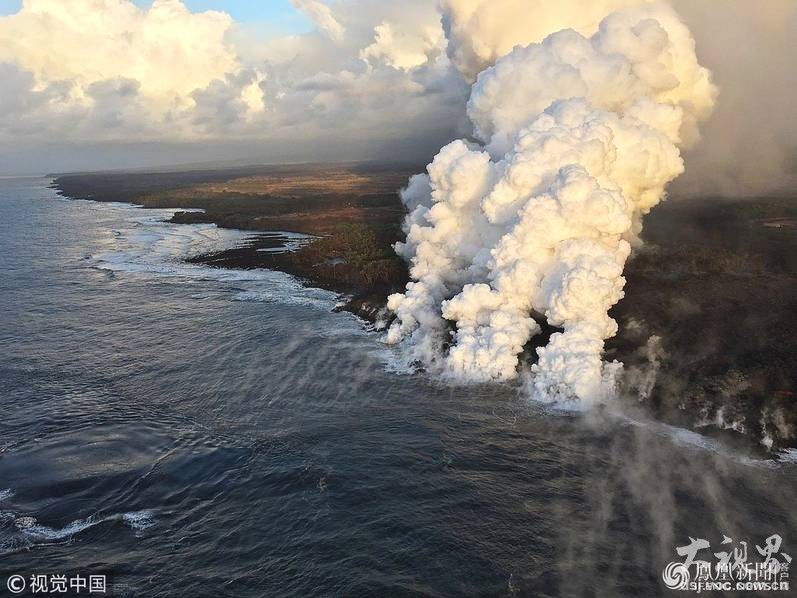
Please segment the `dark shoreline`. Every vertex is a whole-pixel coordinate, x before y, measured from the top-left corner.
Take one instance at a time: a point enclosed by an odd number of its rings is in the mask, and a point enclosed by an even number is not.
[[[279,251],[284,245],[283,241],[275,239],[276,232],[256,233],[248,240],[236,247],[217,252],[187,258],[188,262],[218,268],[241,269],[268,269],[277,270],[291,275],[300,280],[305,285],[330,291],[340,294],[344,300],[334,311],[346,311],[354,314],[370,324],[375,324],[385,316],[387,295],[403,288],[403,283],[398,278],[396,284],[364,288],[360,288],[342,279],[335,279],[335,268],[343,264],[333,262],[335,258],[324,260],[330,262],[331,275],[317,276],[318,269],[313,267],[287,249]],[[264,253],[263,250],[277,250]]]
[[[625,297],[609,314],[618,321],[620,333],[606,343],[606,360],[618,359],[625,364],[623,397],[660,420],[766,454],[797,446],[797,284],[797,208],[797,199],[773,197],[735,201],[719,199],[666,202],[646,218],[645,244],[627,264]],[[395,190],[419,167],[349,166],[256,167],[226,171],[190,172],[184,181],[179,173],[70,175],[56,178],[53,185],[64,197],[136,203],[145,207],[176,208],[173,223],[214,223],[219,226],[253,231],[254,237],[236,248],[192,258],[191,262],[222,268],[268,268],[292,274],[308,285],[337,292],[349,298],[341,307],[374,324],[383,314],[387,294],[403,289],[408,278],[406,265],[394,255],[391,245],[402,237],[400,225],[404,212]],[[272,251],[281,243],[273,237],[277,230],[313,235],[316,239],[294,251]],[[304,183],[339,177],[339,171],[353,178],[353,191],[329,193]],[[275,181],[296,181],[283,195],[251,191],[260,176],[266,189]],[[534,359],[538,337],[525,350],[528,359]],[[185,212],[178,208],[202,208],[204,212]]]

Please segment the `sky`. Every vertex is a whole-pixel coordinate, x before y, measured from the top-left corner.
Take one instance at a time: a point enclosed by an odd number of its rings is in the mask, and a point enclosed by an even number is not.
[[[226,0],[0,0],[0,174],[56,172],[208,162],[262,162],[372,159],[426,162],[449,140],[474,134],[465,109],[475,75],[498,57],[463,58],[462,49],[483,47],[487,35],[498,39],[497,52],[538,41],[556,29],[597,27],[590,13],[647,0],[561,0],[579,6],[577,22],[540,22],[545,0]],[[793,68],[797,5],[793,0],[725,0],[719,12],[715,0],[671,0],[694,34],[699,58],[712,72],[720,93],[715,114],[703,127],[703,135],[679,184],[702,193],[757,193],[782,181],[784,169],[795,162],[797,69]],[[493,11],[469,31],[470,40],[449,40],[441,12],[473,9]]]
[[[309,31],[312,27],[312,21],[292,6],[289,0],[187,0],[183,3],[193,12],[199,12],[213,10],[226,12],[238,22],[274,22],[284,33],[299,33]],[[17,12],[22,4],[22,0],[0,0],[0,15],[8,15]],[[152,0],[135,0],[133,4],[142,9],[148,9],[152,4]]]
[[[237,23],[256,26],[269,32],[273,35],[282,35],[306,33],[312,30],[314,26],[313,21],[293,6],[289,0],[186,0],[184,3],[191,12],[201,12],[210,10],[227,12]],[[134,4],[143,9],[148,9],[152,4],[152,0],[136,0]]]

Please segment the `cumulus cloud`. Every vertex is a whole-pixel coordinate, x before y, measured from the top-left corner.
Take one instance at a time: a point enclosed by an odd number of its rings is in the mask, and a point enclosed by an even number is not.
[[[265,109],[264,96],[265,79],[263,75],[252,69],[243,69],[234,73],[227,73],[222,79],[214,79],[206,87],[194,90],[190,95],[194,103],[190,113],[191,123],[206,132],[228,134],[237,127],[246,126],[249,120],[256,117]]]
[[[11,62],[34,74],[39,81],[72,80],[83,86],[105,79],[123,77],[140,81],[141,93],[169,107],[194,90],[238,67],[234,50],[225,41],[225,35],[232,25],[231,17],[220,12],[191,13],[180,0],[156,0],[149,9],[141,10],[128,0],[25,0],[18,13],[0,18],[0,60]]]
[[[80,118],[82,110],[72,102],[73,86],[69,81],[57,81],[44,84],[38,84],[33,74],[20,68],[14,63],[0,63],[0,81],[2,81],[2,92],[0,92],[0,121],[9,135],[19,138],[34,134],[47,124],[53,114],[59,114],[66,118]]]
[[[54,134],[74,142],[227,142],[233,139],[261,139],[289,151],[288,144],[336,137],[338,144],[357,145],[361,140],[425,139],[432,130],[438,141],[452,135],[462,118],[466,86],[458,80],[444,53],[443,38],[436,6],[425,0],[411,0],[400,6],[369,0],[337,3],[334,8],[319,2],[298,1],[294,4],[316,22],[319,28],[304,34],[265,38],[238,26],[226,13],[211,11],[193,13],[179,0],[158,0],[143,9],[129,0],[26,0],[18,12],[0,19],[1,102],[9,107],[0,116],[0,142],[49,142]]]
[[[303,13],[314,22],[317,26],[334,40],[338,41],[342,40],[345,32],[343,27],[335,18],[330,7],[317,0],[291,0],[291,4]]]
[[[428,26],[424,28],[413,28],[408,31],[398,29],[389,22],[385,21],[374,28],[374,42],[360,52],[360,56],[363,60],[381,62],[393,67],[401,69],[408,69],[422,65],[428,62],[432,54],[438,52],[442,47],[443,37],[441,28],[434,26]]]
[[[201,114],[191,115],[187,113],[204,109],[202,90],[239,75],[243,68],[226,36],[233,25],[229,15],[212,11],[192,14],[180,0],[156,0],[148,9],[140,9],[128,0],[26,0],[18,12],[0,19],[0,60],[12,65],[33,83],[27,89],[18,91],[38,108],[25,116],[38,123],[39,127],[28,131],[28,135],[46,137],[56,132],[71,136],[75,139],[168,139],[192,137],[203,131],[192,124],[201,120]],[[15,135],[13,117],[6,112],[0,118],[0,130],[11,136]],[[58,86],[65,91],[56,97],[49,97],[45,107],[40,104],[42,90],[51,90]],[[9,88],[4,86],[2,95],[10,94]]]

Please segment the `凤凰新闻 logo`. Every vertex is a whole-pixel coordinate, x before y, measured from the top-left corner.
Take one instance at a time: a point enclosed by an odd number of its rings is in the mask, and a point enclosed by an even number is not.
[[[775,534],[768,537],[762,546],[755,545],[755,552],[748,553],[748,543],[744,541],[736,542],[725,534],[716,551],[712,550],[710,541],[700,538],[689,538],[690,544],[676,548],[677,553],[684,560],[667,563],[662,573],[662,579],[667,588],[674,590],[685,590],[697,592],[708,591],[780,591],[789,589],[789,568],[792,558],[782,550],[782,537]]]

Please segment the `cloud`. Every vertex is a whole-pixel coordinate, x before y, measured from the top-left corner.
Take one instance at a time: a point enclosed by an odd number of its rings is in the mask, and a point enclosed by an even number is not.
[[[595,34],[598,23],[608,14],[618,9],[640,4],[647,0],[556,0],[556,11],[550,10],[551,0],[441,0],[442,22],[449,42],[448,53],[454,63],[466,79],[473,82],[477,74],[506,54],[515,46],[538,42],[551,33],[568,28],[584,35]]]
[[[49,114],[62,113],[66,118],[77,116],[76,111],[71,101],[72,85],[68,82],[58,81],[43,85],[38,85],[32,72],[26,71],[11,63],[0,63],[0,81],[2,81],[2,93],[0,93],[0,127],[14,137],[25,137],[39,130],[49,119]]]
[[[444,53],[436,5],[425,0],[410,0],[400,7],[371,0],[336,3],[335,10],[322,3],[301,1],[294,4],[317,22],[320,29],[303,34],[263,39],[240,27],[225,12],[190,12],[180,0],[158,0],[149,8],[139,8],[129,0],[27,0],[17,13],[0,19],[0,103],[9,107],[0,118],[0,143],[46,143],[56,133],[76,142],[226,142],[232,139],[281,140],[300,137],[321,139],[334,129],[340,144],[366,139],[405,138],[415,136],[418,126],[453,134],[462,118],[461,104],[468,89],[456,79]]]
[[[265,109],[264,96],[265,78],[254,69],[243,69],[235,73],[227,73],[222,79],[214,79],[206,87],[194,90],[190,95],[194,102],[192,109],[187,113],[192,124],[211,134],[216,133],[228,134],[237,128],[247,125],[249,121]]]
[[[438,52],[444,47],[443,43],[444,38],[440,27],[430,26],[423,28],[412,27],[409,31],[400,29],[386,20],[374,28],[374,42],[360,52],[360,57],[364,60],[371,62],[381,62],[395,68],[402,69],[408,69],[422,65],[428,62],[433,53]]]
[[[307,16],[311,20],[332,39],[336,41],[340,41],[344,38],[345,29],[334,17],[330,7],[317,0],[291,0],[291,4]]]
[[[126,0],[26,0],[18,13],[0,18],[0,60],[10,61],[31,72],[41,81],[71,79],[84,86],[100,80],[121,77],[139,80],[142,94],[164,106],[171,105],[196,89],[238,67],[235,52],[224,39],[232,24],[232,18],[220,12],[191,13],[180,0],[155,0],[149,9],[143,10]]]
[[[210,11],[192,14],[180,0],[156,0],[149,9],[140,9],[128,0],[26,0],[18,13],[0,18],[0,60],[14,65],[16,78],[22,76],[31,82],[28,88],[15,92],[25,97],[31,108],[22,120],[37,122],[38,128],[28,128],[26,135],[46,138],[56,131],[80,139],[150,139],[191,138],[203,132],[202,127],[192,127],[206,112],[207,97],[201,90],[214,87],[214,82],[234,80],[244,70],[227,38],[233,20],[225,13]],[[20,135],[18,128],[7,116],[0,120],[0,136],[13,137]],[[4,75],[1,97],[13,95]],[[53,95],[55,89],[61,89],[62,93]]]
[[[93,103],[91,113],[91,118],[98,127],[105,130],[111,130],[122,128],[131,123],[140,123],[138,127],[143,127],[147,121],[147,115],[139,100],[139,96],[141,85],[138,80],[122,77],[107,79],[91,83],[86,89],[86,93]]]

